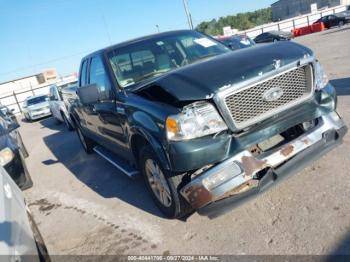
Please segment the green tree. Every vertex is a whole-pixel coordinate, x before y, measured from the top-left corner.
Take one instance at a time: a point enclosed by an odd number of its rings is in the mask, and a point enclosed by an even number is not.
[[[199,31],[211,35],[219,35],[223,33],[223,27],[227,26],[231,26],[233,28],[240,30],[245,30],[267,23],[272,22],[272,12],[271,8],[267,8],[263,9],[257,10],[253,12],[239,13],[235,15],[231,15],[224,17],[220,17],[218,20],[214,19],[208,22],[206,21],[200,23],[195,29]]]

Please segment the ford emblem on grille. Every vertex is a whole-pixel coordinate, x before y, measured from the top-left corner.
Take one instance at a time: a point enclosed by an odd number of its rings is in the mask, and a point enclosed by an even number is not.
[[[269,89],[263,93],[262,98],[267,102],[272,102],[277,100],[282,97],[283,93],[283,90],[281,88],[277,87],[272,87],[274,88]]]

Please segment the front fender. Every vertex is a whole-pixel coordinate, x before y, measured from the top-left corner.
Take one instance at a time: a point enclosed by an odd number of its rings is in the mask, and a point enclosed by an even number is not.
[[[132,145],[132,141],[134,136],[136,135],[140,136],[146,140],[152,148],[155,153],[165,169],[169,170],[170,166],[168,158],[161,141],[164,137],[164,127],[161,123],[161,120],[155,118],[144,112],[140,111],[136,111],[131,115],[131,119],[129,119],[129,123],[132,123],[130,129],[129,144],[131,149]]]

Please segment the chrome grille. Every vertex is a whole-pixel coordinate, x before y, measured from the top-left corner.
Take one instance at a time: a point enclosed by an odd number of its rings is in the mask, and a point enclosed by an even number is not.
[[[312,69],[311,65],[307,65],[283,73],[271,79],[259,83],[252,86],[240,89],[228,95],[225,100],[227,107],[231,114],[234,123],[237,128],[243,128],[269,117],[278,112],[298,103],[303,101],[310,96],[313,90]],[[266,101],[263,97],[266,92],[276,88],[283,91],[283,93],[281,97],[273,101]]]

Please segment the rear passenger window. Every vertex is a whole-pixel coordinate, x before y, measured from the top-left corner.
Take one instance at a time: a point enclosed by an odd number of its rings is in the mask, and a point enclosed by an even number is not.
[[[87,60],[84,60],[82,66],[80,78],[80,85],[83,86],[87,85],[86,78],[87,64]]]
[[[111,96],[111,86],[107,75],[102,61],[100,57],[93,57],[91,61],[90,68],[89,80],[89,84],[95,84],[98,86],[102,100],[108,100]]]

